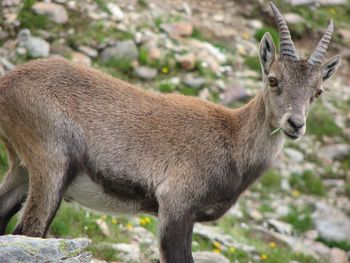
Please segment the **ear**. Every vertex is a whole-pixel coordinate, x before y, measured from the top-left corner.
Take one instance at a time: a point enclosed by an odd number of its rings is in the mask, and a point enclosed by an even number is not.
[[[275,59],[276,50],[275,45],[271,36],[270,33],[266,32],[263,37],[260,43],[259,47],[260,61],[263,72],[267,75],[269,73],[272,63]]]
[[[340,55],[337,55],[335,56],[322,65],[322,76],[324,82],[334,75],[338,68],[340,64],[341,60],[341,59]]]

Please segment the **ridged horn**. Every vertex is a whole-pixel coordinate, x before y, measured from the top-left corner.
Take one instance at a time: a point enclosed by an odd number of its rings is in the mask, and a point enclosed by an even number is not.
[[[312,65],[321,64],[324,58],[326,51],[331,40],[334,28],[333,24],[333,20],[331,19],[330,21],[327,29],[321,40],[319,42],[317,46],[308,60],[308,63]]]
[[[294,46],[287,24],[285,20],[278,9],[273,3],[274,2],[270,2],[270,5],[272,10],[274,14],[275,20],[278,27],[280,39],[280,56],[283,57],[296,61],[299,61],[300,59]]]

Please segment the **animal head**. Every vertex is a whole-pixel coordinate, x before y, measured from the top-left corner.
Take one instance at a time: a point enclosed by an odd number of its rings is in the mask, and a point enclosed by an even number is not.
[[[310,106],[315,98],[319,97],[323,91],[322,84],[334,75],[340,63],[341,58],[338,54],[323,64],[323,60],[333,32],[333,23],[331,19],[327,30],[310,57],[307,59],[300,59],[294,46],[285,20],[275,5],[271,2],[270,4],[277,24],[280,38],[280,48],[279,57],[276,53],[275,45],[271,36],[269,33],[265,33],[260,43],[259,51],[264,83],[268,98],[267,103],[271,116],[271,126],[274,128],[281,128],[284,134],[289,138],[296,139],[300,137],[305,133],[306,127],[306,119]]]

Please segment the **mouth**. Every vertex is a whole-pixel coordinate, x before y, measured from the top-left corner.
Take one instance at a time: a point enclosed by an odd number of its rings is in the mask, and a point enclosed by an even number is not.
[[[300,136],[301,135],[297,135],[289,133],[284,130],[283,129],[283,133],[289,138],[293,140],[295,140],[299,138]]]

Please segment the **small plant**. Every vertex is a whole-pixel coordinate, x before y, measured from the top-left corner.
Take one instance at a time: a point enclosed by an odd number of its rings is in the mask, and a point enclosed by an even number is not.
[[[272,169],[268,171],[261,177],[260,181],[263,189],[261,190],[272,191],[280,189],[281,182],[281,178],[277,171],[277,170]]]
[[[138,0],[137,2],[139,6],[140,4],[140,6],[145,8],[149,6],[148,1],[146,0]]]
[[[304,171],[302,174],[296,173],[292,173],[289,181],[292,188],[298,190],[303,193],[308,194],[310,194],[320,196],[324,196],[326,193],[323,183],[321,178],[314,174],[311,170],[306,170],[308,171]]]
[[[270,33],[276,46],[279,46],[279,35],[278,31],[274,28],[270,27],[264,27],[256,31],[255,36],[255,38],[259,41],[261,41],[262,38],[265,33],[268,32]]]
[[[259,61],[258,57],[254,56],[246,56],[244,62],[245,60],[245,63],[249,69],[256,71],[260,73],[261,69],[260,65],[260,61]]]
[[[291,206],[291,207],[290,211],[288,215],[282,218],[285,221],[292,225],[297,232],[304,232],[313,228],[313,222],[311,214],[311,209],[308,207],[301,207]]]
[[[344,186],[345,195],[349,198],[350,198],[350,183],[346,183]]]
[[[316,136],[318,139],[322,139],[323,136],[342,136],[342,129],[338,126],[337,126],[332,117],[327,110],[321,104],[316,102],[314,106],[310,111],[309,116],[307,119],[307,132],[312,134]]]
[[[175,84],[168,82],[162,82],[158,87],[159,91],[163,93],[169,93],[173,92],[176,88]]]

